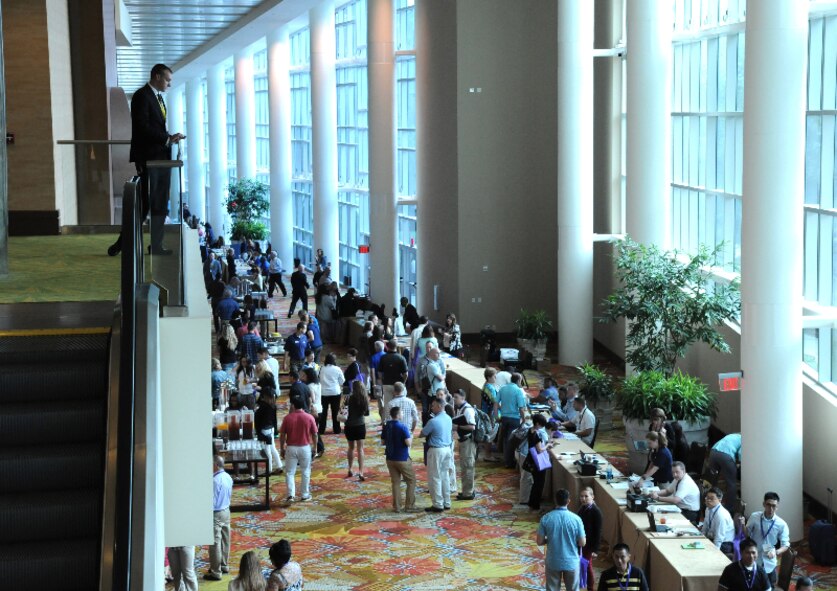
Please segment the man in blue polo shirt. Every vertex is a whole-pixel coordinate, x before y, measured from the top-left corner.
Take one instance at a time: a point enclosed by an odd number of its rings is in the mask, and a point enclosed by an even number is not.
[[[323,345],[319,323],[317,319],[304,310],[301,310],[298,314],[299,320],[307,325],[306,335],[308,339],[310,350],[314,355],[314,361],[318,364]]]
[[[391,478],[393,511],[400,513],[404,510],[408,512],[415,512],[415,490],[416,478],[409,452],[412,441],[412,435],[408,428],[401,422],[401,407],[394,406],[389,410],[390,418],[383,427],[381,438],[385,445],[385,454],[387,467]],[[402,478],[406,483],[405,505],[401,504],[400,485]]]
[[[581,518],[568,510],[570,495],[569,490],[561,489],[555,492],[556,508],[542,517],[537,534],[537,545],[547,545],[545,568],[546,572],[546,591],[559,591],[563,580],[565,588],[569,591],[579,591],[579,548],[586,545],[585,531]]]
[[[304,322],[299,322],[296,328],[296,332],[285,340],[284,348],[286,355],[286,368],[289,360],[290,364],[290,370],[298,372],[301,368],[305,361],[306,354],[309,348],[309,342],[305,333],[308,325]]]
[[[216,314],[220,320],[228,322],[240,316],[240,311],[238,302],[232,297],[232,290],[226,288],[223,293],[223,297],[218,302],[216,308]]]
[[[501,420],[499,436],[506,467],[512,469],[517,467],[514,455],[515,450],[508,440],[514,430],[520,426],[521,411],[527,408],[527,397],[520,386],[523,376],[519,373],[513,373],[511,382],[498,390],[498,402],[501,415]]]
[[[452,434],[452,420],[444,410],[443,403],[439,398],[433,398],[431,404],[431,412],[433,416],[422,429],[421,436],[427,438],[427,464],[428,486],[432,500],[432,506],[424,510],[428,512],[441,512],[450,508],[450,484],[448,476],[448,466],[451,460]]]

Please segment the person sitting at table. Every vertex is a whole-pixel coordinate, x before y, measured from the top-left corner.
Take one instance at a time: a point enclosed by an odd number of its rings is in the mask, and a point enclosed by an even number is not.
[[[559,388],[558,391],[559,396],[558,401],[548,401],[551,411],[552,417],[562,423],[568,422],[572,422],[575,418],[577,414],[574,407],[573,402],[577,392],[577,386],[573,383],[568,383],[567,385]]]
[[[579,395],[573,401],[573,407],[576,413],[574,420],[565,422],[563,426],[570,431],[575,433],[584,444],[592,446],[595,435],[596,418],[594,412],[587,407],[586,400],[583,396]]]
[[[731,591],[769,591],[773,588],[763,568],[757,564],[758,551],[756,541],[750,538],[745,538],[740,545],[741,559],[726,566],[721,575],[718,586],[718,590]]]
[[[673,480],[672,469],[673,459],[670,451],[667,446],[666,435],[662,432],[649,431],[646,435],[646,442],[649,449],[648,462],[645,471],[635,486],[641,486],[641,482],[646,480],[652,478],[655,485],[661,488],[664,487]]]
[[[270,560],[275,568],[270,574],[267,583],[267,591],[301,591],[304,585],[304,581],[300,565],[296,562],[291,560],[291,548],[290,543],[283,539],[272,545],[269,552]]]
[[[543,378],[543,386],[537,397],[532,401],[542,404],[548,404],[550,400],[557,402],[559,401],[559,394],[554,380],[551,377],[547,376]]]
[[[651,497],[661,503],[673,504],[680,508],[683,515],[693,523],[697,524],[698,512],[700,505],[700,489],[691,477],[687,474],[685,465],[681,462],[673,462],[672,470],[673,481],[659,492],[652,492]]]
[[[649,431],[652,431],[665,434],[668,447],[674,461],[681,461],[685,462],[688,458],[689,452],[689,445],[686,439],[681,426],[678,421],[668,421],[664,410],[660,408],[653,408],[650,413],[650,420]]]
[[[718,487],[712,487],[705,493],[704,498],[706,509],[704,520],[700,528],[701,533],[709,539],[725,554],[731,554],[733,550],[733,541],[735,534],[735,526],[729,511],[722,505],[723,493]]]
[[[629,545],[622,543],[613,545],[612,555],[614,566],[602,572],[597,591],[649,591],[649,586],[645,574],[641,568],[631,563],[631,555]],[[592,588],[591,583],[587,588]]]
[[[550,438],[546,431],[547,420],[545,416],[541,414],[536,414],[532,416],[532,427],[527,437],[530,456],[533,448],[539,453],[546,451]],[[533,482],[528,502],[531,511],[536,512],[540,511],[546,476],[547,470],[538,470],[536,466],[532,473]]]

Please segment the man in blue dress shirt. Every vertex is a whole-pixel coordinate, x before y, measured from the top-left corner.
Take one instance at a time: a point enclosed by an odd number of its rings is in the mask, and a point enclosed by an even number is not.
[[[427,438],[427,463],[428,487],[431,494],[432,506],[424,509],[428,512],[441,512],[451,507],[450,493],[450,483],[448,477],[448,466],[451,459],[452,435],[453,421],[444,410],[443,402],[435,397],[431,403],[431,412],[434,416],[424,427],[421,432],[421,436]]]
[[[579,567],[580,559],[579,548],[586,546],[586,537],[582,519],[568,509],[570,494],[567,489],[560,489],[555,494],[556,508],[542,517],[537,534],[537,545],[547,545],[545,568],[546,572],[546,591],[559,591],[563,580],[566,591],[579,591]]]
[[[224,459],[220,456],[214,456],[213,487],[213,509],[214,543],[209,549],[210,563],[210,570],[203,577],[207,580],[221,580],[223,573],[229,573],[230,535],[230,501],[233,483],[232,479],[224,469]]]

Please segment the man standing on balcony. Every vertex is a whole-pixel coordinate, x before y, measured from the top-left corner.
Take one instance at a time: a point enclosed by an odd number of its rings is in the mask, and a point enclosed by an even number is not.
[[[148,169],[147,162],[154,160],[171,160],[171,146],[186,138],[181,133],[169,134],[166,127],[167,112],[163,94],[171,86],[172,69],[163,64],[155,64],[151,70],[149,82],[134,93],[131,102],[132,135],[130,149],[130,161],[136,164],[137,175],[141,177],[140,196],[142,207],[141,217],[143,221],[150,211],[151,217],[151,241],[150,250],[152,254],[171,254],[162,245],[165,218],[168,213],[168,202],[171,171],[167,169]],[[114,256],[122,250],[122,234],[108,249],[108,256]]]

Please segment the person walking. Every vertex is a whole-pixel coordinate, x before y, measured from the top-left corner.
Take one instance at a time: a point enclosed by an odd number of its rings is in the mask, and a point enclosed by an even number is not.
[[[363,382],[359,380],[353,380],[351,388],[351,393],[347,401],[348,413],[345,425],[345,434],[348,444],[347,455],[348,469],[346,478],[350,478],[354,475],[352,470],[355,448],[357,449],[357,457],[358,471],[357,476],[359,481],[365,481],[364,468],[365,458],[364,443],[366,435],[365,417],[369,415],[368,394]]]
[[[565,489],[559,489],[555,494],[556,508],[541,518],[537,533],[537,545],[547,545],[545,566],[547,591],[560,591],[562,580],[566,591],[579,591],[579,582],[580,548],[586,545],[586,538],[583,523],[579,516],[569,511],[570,493]]]
[[[307,501],[311,499],[309,488],[312,458],[315,452],[317,437],[317,427],[314,418],[306,411],[304,401],[299,397],[291,397],[292,410],[284,419],[280,428],[280,455],[286,464],[285,468],[287,491],[286,503],[296,502],[295,476],[298,466],[302,471],[300,501]]]

